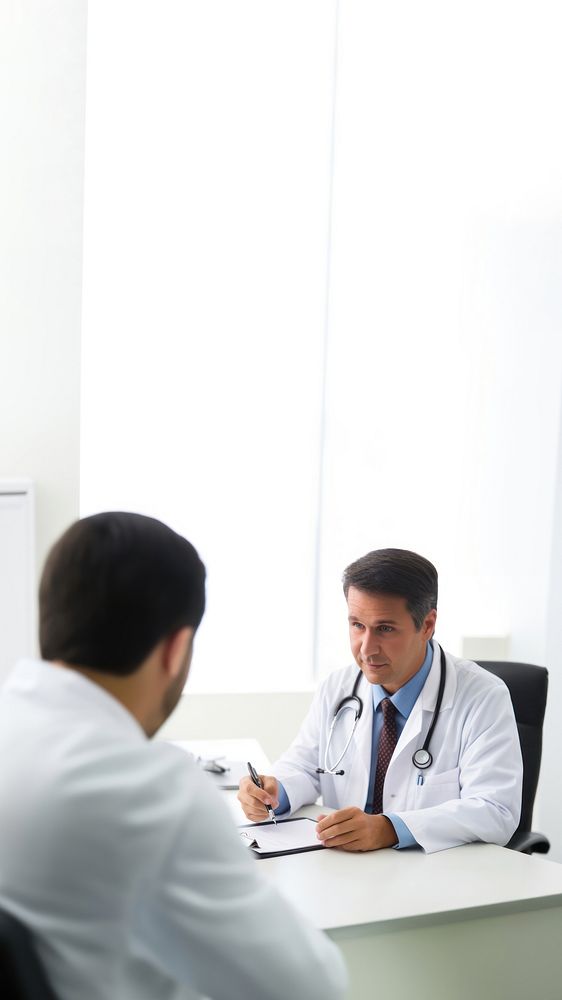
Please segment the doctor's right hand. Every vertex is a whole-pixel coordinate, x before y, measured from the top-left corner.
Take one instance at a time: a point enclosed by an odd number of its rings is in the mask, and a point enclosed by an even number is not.
[[[278,783],[276,778],[272,776],[259,775],[263,788],[256,786],[249,777],[243,777],[240,782],[238,795],[237,797],[241,804],[246,817],[252,821],[259,822],[268,819],[267,805],[274,809],[279,805],[278,794]]]

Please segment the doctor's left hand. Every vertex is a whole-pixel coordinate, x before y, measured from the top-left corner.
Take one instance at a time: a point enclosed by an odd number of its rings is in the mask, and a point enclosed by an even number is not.
[[[326,847],[337,847],[347,851],[370,851],[393,846],[398,843],[398,838],[391,822],[386,816],[368,814],[356,807],[341,809],[327,815],[319,815],[317,822],[317,835]]]

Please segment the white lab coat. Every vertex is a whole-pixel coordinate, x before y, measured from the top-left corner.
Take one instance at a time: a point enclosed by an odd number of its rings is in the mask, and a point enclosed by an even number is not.
[[[420,846],[430,853],[477,840],[505,846],[517,828],[520,815],[522,783],[522,760],[518,735],[509,692],[502,681],[474,663],[446,654],[446,680],[442,705],[431,742],[432,766],[422,773],[412,764],[412,754],[423,745],[435,708],[440,676],[440,646],[434,641],[434,657],[428,678],[413,708],[397,744],[386,775],[383,799],[383,812],[396,814],[404,821]],[[349,749],[339,767],[345,770],[344,776],[314,773],[317,766],[323,767],[326,744],[336,705],[351,693],[359,668],[354,664],[331,674],[320,687],[297,736],[287,752],[273,765],[272,773],[283,783],[293,811],[316,800],[320,794],[325,805],[337,809],[350,806],[366,807],[370,769],[373,715],[372,687],[363,676],[358,692],[365,705]],[[344,747],[355,713],[347,711],[335,727],[329,754],[329,764],[336,760]]]
[[[17,666],[0,694],[0,904],[31,927],[56,995],[63,1000],[189,1000],[203,996],[218,1000],[285,1000],[286,996],[309,1000],[335,1000],[343,995],[346,975],[337,947],[299,915],[262,876],[258,864],[243,846],[224,802],[208,779],[180,748],[147,739],[133,716],[115,699],[77,672],[30,660]]]

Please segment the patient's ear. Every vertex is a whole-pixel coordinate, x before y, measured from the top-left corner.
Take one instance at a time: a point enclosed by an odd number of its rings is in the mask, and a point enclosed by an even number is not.
[[[169,636],[165,642],[163,661],[166,673],[172,678],[178,677],[185,667],[186,659],[190,660],[194,628],[185,626]]]

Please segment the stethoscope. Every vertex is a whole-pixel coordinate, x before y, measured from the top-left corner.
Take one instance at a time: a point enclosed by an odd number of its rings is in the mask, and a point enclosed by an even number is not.
[[[364,673],[359,669],[352,691],[351,695],[344,697],[337,705],[330,728],[324,756],[324,767],[315,768],[318,774],[344,775],[345,771],[338,768],[346,753],[353,738],[358,723],[363,711],[363,702],[358,693],[358,688]],[[429,746],[438,718],[443,698],[446,676],[446,663],[444,651],[440,646],[440,679],[437,698],[431,723],[422,747],[416,750],[412,756],[412,762],[417,769],[424,770],[432,765],[433,759]],[[328,758],[335,725],[344,712],[352,709],[355,713],[353,725],[349,736],[342,752],[336,761],[330,766],[328,762]]]

